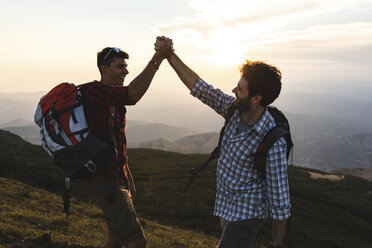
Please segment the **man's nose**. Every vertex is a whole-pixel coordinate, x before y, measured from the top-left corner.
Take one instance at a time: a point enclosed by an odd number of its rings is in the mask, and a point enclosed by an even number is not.
[[[232,92],[235,93],[236,93],[236,91],[237,87],[236,87],[234,88],[233,88]]]

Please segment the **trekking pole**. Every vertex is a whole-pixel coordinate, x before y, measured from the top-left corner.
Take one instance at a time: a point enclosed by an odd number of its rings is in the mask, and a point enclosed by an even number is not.
[[[236,109],[236,107],[234,103],[228,108],[226,118],[224,126],[221,128],[217,147],[215,147],[207,161],[202,164],[198,167],[194,168],[189,172],[193,175],[191,175],[185,187],[184,192],[183,191],[184,196],[187,196],[187,192],[188,190],[195,178],[199,173],[201,171],[205,169],[211,161],[219,157],[222,141],[227,123],[229,122],[234,113]]]
[[[208,167],[209,163],[213,160],[218,157],[219,149],[219,147],[216,147],[207,161],[206,161],[198,167],[191,169],[190,174],[191,172],[191,175],[184,189],[183,194],[186,197],[189,188],[195,179],[196,176],[203,170]]]
[[[70,189],[71,185],[70,181],[70,177],[66,177],[65,180],[65,186],[64,193],[62,199],[63,197],[63,202],[64,206],[63,211],[66,215],[66,225],[68,228],[69,223],[68,218],[72,213],[72,211],[70,209]]]

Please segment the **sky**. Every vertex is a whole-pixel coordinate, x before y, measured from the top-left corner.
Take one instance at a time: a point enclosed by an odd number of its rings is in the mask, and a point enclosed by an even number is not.
[[[135,0],[82,1],[74,0],[55,1],[47,0],[0,0],[0,92],[24,92],[47,91],[60,82],[83,83],[100,78],[96,63],[96,52],[107,46],[116,46],[129,53],[128,68],[130,72],[126,79],[125,84],[129,83],[146,65],[154,53],[153,46],[156,36],[164,35],[173,39],[175,51],[185,63],[209,83],[229,93],[239,79],[239,67],[246,59],[261,60],[278,67],[283,75],[283,90],[287,91],[314,92],[328,94],[365,94],[372,87],[370,74],[372,70],[372,0],[313,0],[309,1],[293,0],[263,0],[259,1],[243,0],[161,0],[157,1]],[[169,93],[174,94],[186,94],[187,90],[165,60],[149,89],[149,94]]]

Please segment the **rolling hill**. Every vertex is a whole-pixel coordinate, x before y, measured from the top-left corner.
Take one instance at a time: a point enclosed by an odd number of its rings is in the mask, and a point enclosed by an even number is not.
[[[27,126],[33,126],[34,124],[34,122],[27,120],[23,119],[19,118],[21,119],[17,119],[9,121],[4,123],[0,123],[0,128],[12,127]]]
[[[193,135],[186,136],[180,139],[178,139],[173,142],[167,140],[162,138],[157,139],[139,143],[129,143],[129,148],[145,148],[156,149],[165,151],[169,151],[188,154],[193,153],[209,154],[214,149],[218,142],[219,137],[218,133],[212,132],[214,133],[205,133]]]
[[[301,143],[301,147],[295,149],[295,163],[323,170],[332,170],[347,167],[366,167],[372,168],[372,133],[359,133],[353,134],[339,136],[308,138]]]
[[[367,114],[372,104],[369,98],[342,96],[326,94],[316,94],[293,92],[284,92],[273,104],[284,111],[290,122],[294,144],[294,161],[296,165],[328,171],[339,168],[348,167],[372,167],[370,158],[369,149],[370,140],[366,141],[372,133],[372,118]],[[206,139],[204,144],[198,143],[197,139],[204,140],[203,136],[212,132],[219,132],[224,120],[212,110],[186,93],[182,95],[165,94],[160,95],[146,95],[143,100],[134,107],[128,106],[128,112],[127,133],[128,147],[139,148],[151,148],[184,153],[209,153],[218,138]],[[33,117],[34,110],[42,92],[33,93],[0,93],[0,127],[13,133],[34,144],[40,144],[38,131],[36,126],[27,124]],[[199,135],[192,138],[186,138],[192,135]],[[347,106],[343,106],[345,101],[349,102]],[[20,118],[27,120],[23,123]]]
[[[181,233],[187,230],[209,236],[199,236],[195,233],[197,240],[205,238],[212,248],[220,234],[218,228],[218,219],[212,216],[215,190],[215,163],[200,175],[190,189],[188,197],[183,196],[182,192],[189,175],[188,171],[205,160],[208,156],[200,154],[183,154],[147,149],[128,149],[129,161],[136,183],[138,193],[135,205],[140,217],[151,224],[153,220],[170,228],[163,228],[172,232],[172,227],[178,227]],[[346,174],[342,180],[315,179],[310,176],[310,172],[327,175],[323,172],[299,167],[290,166],[289,173],[293,219],[291,228],[293,239],[297,247],[372,247],[372,215],[372,183]],[[2,225],[0,235],[1,244],[13,244],[22,240],[29,242],[39,242],[40,235],[50,230],[51,222],[56,225],[52,235],[53,248],[66,241],[69,247],[83,247],[87,237],[84,233],[81,239],[63,232],[63,217],[54,213],[46,212],[43,218],[34,212],[35,204],[28,201],[37,199],[43,203],[42,208],[58,209],[57,196],[61,194],[63,182],[60,172],[40,146],[32,145],[11,133],[0,130],[0,177],[7,177],[0,182],[9,186],[1,187],[1,203],[7,202],[1,205],[2,220],[13,221],[18,224],[13,228],[8,225]],[[72,211],[77,211],[76,222],[72,221],[72,228],[79,228],[81,222],[85,228],[102,229],[102,221],[99,213],[87,205],[89,201],[79,189],[79,182],[75,182]],[[167,231],[158,235],[150,228],[147,233],[155,247],[203,247],[193,245],[177,234],[174,239]],[[266,222],[258,237],[257,247],[265,247],[270,237],[270,222]],[[12,186],[17,194],[15,199],[7,193]],[[173,245],[161,246],[161,242],[167,242],[172,239]],[[28,231],[16,230],[22,223]],[[95,239],[100,240],[102,236],[92,236],[89,242]],[[84,221],[85,216],[91,216],[89,222]],[[5,206],[18,199],[14,205]],[[44,193],[49,195],[44,197]]]
[[[355,176],[366,179],[367,180],[371,182],[372,182],[372,168],[342,168],[338,169],[330,171],[330,173],[335,174],[342,174]]]
[[[28,125],[26,126],[13,126],[1,128],[2,129],[10,132],[19,136],[23,139],[33,144],[40,145],[41,145],[40,136],[40,128],[36,125]]]
[[[161,123],[143,123],[133,124],[129,120],[127,125],[126,130],[127,139],[130,144],[144,142],[152,140],[157,139],[163,138],[167,140],[172,141],[179,139],[192,134],[195,134],[196,132],[188,128],[169,125]]]
[[[146,142],[152,140],[163,138],[170,141],[170,142],[196,133],[196,132],[190,129],[182,127],[173,126],[165,124],[159,123],[150,123],[139,121],[134,120],[127,123],[126,132],[128,142],[130,147],[136,147],[138,143]],[[18,119],[0,125],[0,129],[6,130],[11,132],[21,137],[25,140],[33,144],[41,145],[40,138],[39,127],[32,122],[22,120]],[[27,125],[22,125],[22,123],[29,124]]]

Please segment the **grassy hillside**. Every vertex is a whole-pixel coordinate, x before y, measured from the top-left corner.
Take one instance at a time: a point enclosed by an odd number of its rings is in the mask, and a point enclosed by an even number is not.
[[[188,155],[147,149],[128,149],[129,163],[135,178],[137,189],[137,198],[135,205],[140,216],[147,222],[155,221],[164,225],[173,226],[168,230],[193,230],[191,236],[199,232],[205,233],[210,238],[208,247],[213,247],[220,234],[218,227],[218,219],[212,215],[214,202],[215,186],[215,164],[211,164],[209,168],[200,175],[190,189],[188,197],[182,195],[183,188],[187,182],[189,169],[198,165],[206,159],[207,155],[192,154]],[[309,169],[291,166],[289,169],[293,222],[291,229],[294,242],[299,247],[372,247],[372,208],[372,183],[352,176],[346,176],[342,181],[331,181],[324,179],[312,179],[309,175]],[[61,201],[55,193],[60,194],[62,187],[62,178],[57,167],[52,165],[51,161],[41,147],[32,145],[9,133],[0,130],[0,176],[9,178],[26,183],[22,194],[31,198],[35,197],[32,192],[40,190],[27,186],[32,185],[48,191],[51,196],[39,197],[48,209],[62,210]],[[24,239],[36,240],[52,226],[46,224],[54,218],[55,213],[49,215],[47,211],[43,219],[36,218],[31,221],[9,214],[1,214],[2,218],[9,215],[7,221],[19,221],[20,225],[25,222],[25,229],[30,229],[30,233],[37,232],[34,236],[23,236],[22,231],[14,232],[10,225],[6,225],[1,231],[0,244],[9,244],[15,240]],[[76,182],[72,210],[77,212],[75,219],[81,216],[81,223],[87,230],[97,228],[101,224],[99,211],[94,214],[90,212],[91,207],[79,188]],[[53,242],[68,242],[69,235],[61,233],[64,216],[60,213],[56,234],[52,234]],[[267,221],[259,235],[257,243],[266,245],[270,237],[270,227]],[[34,207],[26,198],[18,202],[22,206],[19,211],[33,211]],[[165,232],[155,238],[159,241],[151,241],[154,245],[158,242],[169,242],[171,234]],[[160,247],[203,247],[186,243]],[[87,239],[100,243],[105,232],[101,236],[94,236]],[[176,232],[174,242],[184,242],[181,234]],[[12,197],[8,195],[1,198],[1,202],[12,202]],[[159,228],[155,227],[156,230],[146,229],[149,237]],[[39,231],[35,231],[41,222],[46,225]],[[21,184],[15,181],[9,181],[11,185]],[[0,186],[3,191],[9,187]],[[72,226],[79,221],[72,220]],[[7,212],[16,207],[8,207]],[[90,216],[90,220],[84,220],[86,216]],[[14,238],[8,238],[8,233],[16,233],[9,235]],[[30,217],[37,214],[29,212]],[[202,239],[197,234],[197,240]],[[65,238],[58,239],[59,235]],[[1,210],[5,210],[2,204]]]
[[[372,211],[370,207],[372,203],[372,184],[365,180],[347,175],[343,181],[331,181],[323,179],[311,180],[308,171],[320,172],[315,170],[290,166],[289,173],[293,219],[291,228],[294,242],[300,247],[372,247]],[[215,191],[215,168],[214,164],[200,175],[190,189],[189,195],[186,199],[181,193],[188,179],[188,170],[202,162],[208,156],[202,155],[189,155],[142,149],[128,150],[130,162],[138,188],[141,189],[137,203],[137,209],[142,215],[156,219],[162,223],[177,225],[187,228],[198,228],[207,233],[219,236],[218,221],[216,217],[212,217]],[[268,221],[259,235],[259,243],[267,244],[270,237],[270,226]]]
[[[61,171],[57,166],[52,166],[53,161],[43,149],[41,146],[35,145],[31,145],[30,143],[26,142],[19,137],[7,131],[0,130],[0,176],[16,179],[28,184],[50,190],[50,191],[54,192],[63,190],[63,179],[61,175]]]
[[[75,198],[72,199],[72,207],[74,210],[74,214],[70,216],[70,225],[66,225],[65,215],[61,211],[61,206],[60,197],[45,190],[30,186],[11,179],[0,177],[0,200],[2,204],[0,206],[0,247],[6,247],[10,248],[17,247],[53,248],[72,247],[103,247],[106,237],[106,226],[104,218],[100,210],[92,204],[79,201]],[[203,247],[207,248],[217,244],[218,239],[212,236],[208,236],[198,231],[189,231],[175,227],[162,225],[149,219],[141,218],[148,241],[148,247],[155,247],[160,248],[169,247]]]

